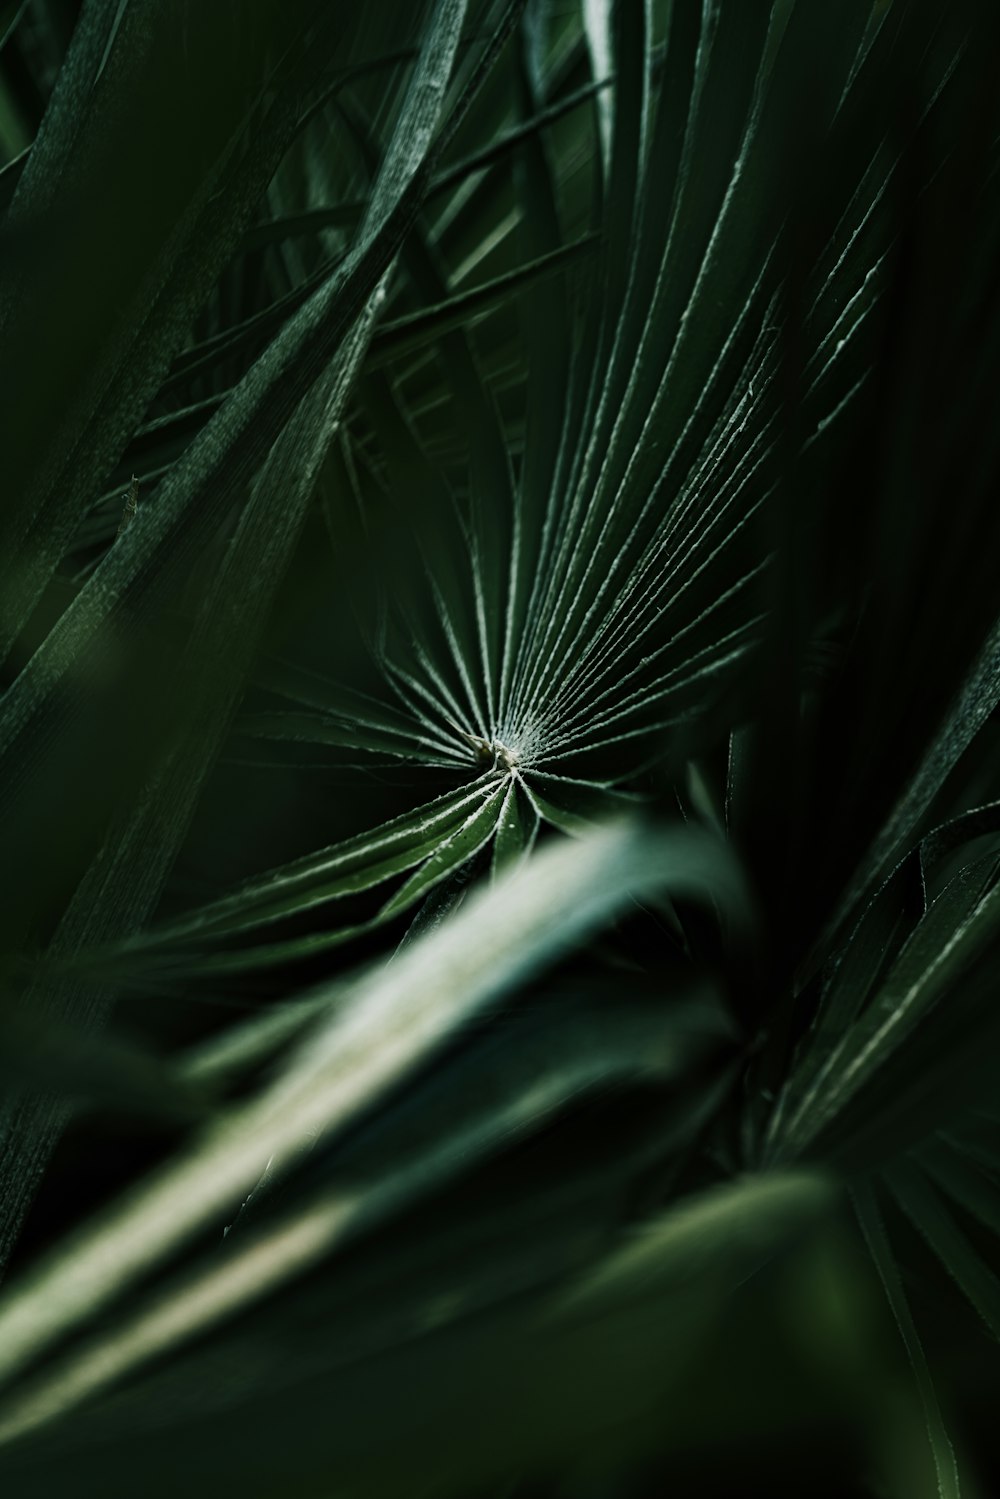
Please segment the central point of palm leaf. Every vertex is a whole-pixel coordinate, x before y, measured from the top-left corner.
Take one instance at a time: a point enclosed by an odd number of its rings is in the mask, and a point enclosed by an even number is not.
[[[510,772],[520,765],[520,755],[517,750],[504,744],[498,739],[489,739],[460,729],[459,732],[472,749],[478,762],[482,765],[491,765],[496,768]]]

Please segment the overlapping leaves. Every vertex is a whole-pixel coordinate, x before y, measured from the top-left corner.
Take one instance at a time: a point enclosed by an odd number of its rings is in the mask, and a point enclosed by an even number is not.
[[[314,6],[263,7],[217,100],[173,143],[160,126],[186,48],[210,74],[234,19],[216,8],[90,1],[30,150],[7,166],[3,360],[25,376],[3,420],[10,481],[0,744],[9,861],[2,922],[17,1010],[4,1032],[54,1096],[22,1090],[7,1110],[1,1241],[8,1250],[74,1096],[134,1106],[143,1089],[197,1130],[167,1163],[18,1281],[0,1312],[1,1427],[15,1480],[69,1463],[80,1492],[128,1491],[123,1439],[161,1444],[153,1488],[178,1484],[175,1428],[198,1429],[210,1483],[230,1435],[267,1410],[250,1492],[267,1492],[294,1436],[302,1492],[397,1482],[374,1457],[364,1392],[386,1388],[402,1461],[438,1462],[441,1425],[407,1415],[415,1334],[458,1412],[512,1362],[505,1315],[542,1350],[532,1398],[551,1426],[518,1428],[521,1461],[543,1467],[584,1427],[615,1428],[622,1403],[598,1372],[628,1348],[626,1389],[659,1388],[665,1360],[646,1313],[668,1317],[678,1368],[727,1290],[831,1206],[829,1171],[852,1184],[859,1221],[918,1377],[941,1492],[957,1492],[955,1464],[895,1253],[912,1224],[994,1332],[999,1286],[983,1246],[998,1229],[990,971],[998,917],[995,785],[986,746],[998,689],[989,489],[997,465],[976,404],[996,365],[989,253],[999,240],[990,92],[964,7],[774,4],[480,5],[438,0],[385,41],[376,18]],[[943,378],[966,381],[922,478],[907,465],[928,408],[907,337],[911,322],[929,331]],[[175,1003],[160,1056],[93,1036],[117,996],[134,1007],[164,993]],[[187,983],[280,1000],[184,1049]],[[445,1489],[501,1476],[504,1463],[471,1418],[438,1476]],[[495,1003],[611,922],[633,921],[616,937],[497,1019]],[[102,259],[136,177],[178,159],[151,217]],[[79,274],[18,254],[60,211],[81,227]],[[689,824],[596,823],[664,789]],[[354,938],[374,964],[360,976],[332,971],[333,951]],[[630,1242],[622,1231],[653,1177],[652,1225]],[[603,1410],[555,1396],[574,1364]],[[68,352],[51,373],[34,350],[38,320]],[[379,930],[420,909],[391,963]],[[970,231],[944,252],[937,228],[950,206]],[[928,589],[947,628],[905,618]],[[140,504],[120,526],[122,487],[135,470]],[[317,1435],[332,1409],[339,1419],[335,1464]],[[64,1082],[75,1034],[85,1035],[76,1090]],[[308,1334],[326,1316],[341,1330],[333,1351]],[[946,460],[976,446],[965,487]]]

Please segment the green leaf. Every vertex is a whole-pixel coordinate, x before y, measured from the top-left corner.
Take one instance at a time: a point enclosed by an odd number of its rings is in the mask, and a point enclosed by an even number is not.
[[[492,837],[496,830],[503,806],[507,788],[500,782],[446,841],[439,841],[433,852],[420,869],[410,877],[380,912],[380,919],[387,919],[410,907],[429,890],[467,863]]]
[[[860,1018],[829,1042],[820,1040],[821,1058],[793,1111],[781,1120],[779,1159],[802,1151],[811,1145],[873,1080],[948,989],[969,967],[994,935],[1000,915],[1000,886],[996,884],[997,858],[993,853],[968,865],[945,887],[915,928]]]
[[[484,1006],[613,916],[635,896],[661,888],[696,888],[721,862],[719,849],[698,839],[654,835],[617,823],[579,843],[557,845],[468,903],[424,941],[415,942],[390,965],[340,995],[336,1013],[302,1043],[270,1086],[257,1098],[230,1111],[184,1155],[78,1237],[72,1246],[20,1284],[0,1310],[0,1379],[6,1380],[50,1343],[118,1297],[134,1279],[170,1255],[234,1193],[250,1187],[266,1157],[297,1149],[317,1130],[338,1131],[416,1066]],[[318,1254],[326,1241],[327,1226],[317,1221],[303,1226],[302,1252]]]
[[[3,519],[3,615],[0,652],[4,657],[68,545],[74,526],[144,410],[192,318],[242,233],[254,205],[296,129],[301,94],[328,57],[329,39],[315,36],[311,47],[301,45],[312,7],[304,0],[289,9],[266,3],[236,35],[232,18],[215,8],[181,19],[175,7],[159,0],[140,17],[138,7],[87,6],[9,211],[12,225],[43,222],[58,200],[76,245],[72,265],[42,260],[26,283],[0,286],[0,299],[7,307],[3,359],[17,396],[5,405],[2,438],[12,497]],[[190,91],[205,90],[213,105],[182,118],[173,107],[175,75],[186,66]],[[234,135],[253,119],[251,148],[240,151]],[[55,365],[39,351],[57,344],[65,352]],[[30,434],[48,433],[43,455]],[[274,69],[272,55],[290,47],[290,54]],[[215,58],[229,58],[221,85]]]
[[[670,1211],[656,1217],[629,1243],[553,1299],[555,1316],[573,1318],[599,1315],[611,1307],[630,1301],[643,1301],[664,1289],[689,1282],[694,1271],[711,1276],[716,1270],[744,1277],[772,1253],[786,1235],[830,1207],[836,1195],[830,1181],[819,1172],[806,1171],[753,1175],[679,1201]]]
[[[954,1451],[943,1422],[932,1378],[874,1196],[870,1188],[858,1188],[853,1191],[854,1204],[864,1236],[885,1291],[908,1356],[923,1408],[929,1442],[936,1472],[939,1499],[960,1499],[960,1482]]]
[[[979,1313],[995,1338],[1000,1339],[1000,1279],[976,1251],[940,1198],[936,1190],[917,1167],[903,1162],[884,1173],[886,1185],[914,1226],[926,1240],[963,1293]]]
[[[377,278],[367,286],[362,312],[349,317],[341,346],[311,382],[260,471],[196,627],[186,681],[187,738],[154,769],[137,805],[121,813],[67,908],[52,947],[56,958],[131,932],[148,919],[188,823],[202,781],[235,706],[258,634],[301,527],[303,517],[383,296]],[[398,124],[395,142],[379,178],[351,260],[353,270],[380,254],[389,257],[380,240],[406,189],[413,184],[434,136],[441,93],[450,71],[461,12],[444,4],[440,9]],[[4,1169],[0,1181],[0,1263],[6,1258],[63,1119],[41,1099],[35,1108],[8,1122]],[[149,529],[137,549],[128,547],[146,517],[136,517],[76,602],[97,588],[98,616],[116,597],[107,570],[133,583],[148,564]],[[51,701],[58,677],[37,666],[42,648],[5,699],[4,727],[20,712],[33,717]],[[95,1022],[111,999],[86,984],[47,986],[43,980],[31,1002]],[[96,622],[84,604],[82,620],[73,620],[73,606],[63,618],[64,670]],[[335,285],[331,307],[357,293],[358,286]],[[198,493],[196,482],[180,489],[183,503]],[[162,498],[154,516],[158,521],[170,507]],[[297,475],[290,494],[285,477],[290,468]],[[152,529],[153,546],[163,535]],[[115,568],[123,549],[127,560]]]
[[[983,644],[978,656],[905,790],[880,831],[844,902],[844,910],[877,880],[920,823],[949,774],[1000,700],[1000,625],[999,621]]]
[[[233,1291],[242,1284],[241,1297],[258,1296],[272,1283],[303,1267],[302,1222],[309,1222],[315,1250],[319,1223],[325,1223],[325,1255],[356,1234],[368,1234],[389,1215],[395,1216],[411,1202],[530,1132],[543,1131],[553,1116],[591,1096],[639,1083],[647,1087],[675,1080],[695,1057],[726,1034],[718,1012],[675,995],[666,1025],[660,1003],[587,1005],[586,1000],[545,1006],[508,1024],[481,1056],[451,1076],[420,1088],[355,1150],[349,1147],[331,1183],[320,1180],[306,1207],[295,1212],[298,1230],[287,1219],[265,1237],[272,1249],[271,1270],[249,1280],[243,1276],[250,1263],[261,1264],[262,1241],[259,1235],[242,1250],[238,1246],[277,1177],[297,1163],[272,1157],[264,1178],[253,1190],[227,1236],[227,1259],[182,1280],[166,1302],[162,1299],[81,1356],[74,1355],[46,1394],[32,1396],[36,1419],[42,1406],[61,1410],[169,1346],[174,1349],[187,1332],[205,1329],[206,1296],[216,1297],[215,1315],[234,1311]],[[298,1242],[288,1260],[280,1250]],[[768,1193],[756,1192],[760,1212]],[[806,1183],[800,1192],[807,1212]],[[700,1231],[711,1238],[710,1221]]]
[[[559,830],[572,836],[582,836],[596,820],[628,804],[630,797],[613,789],[542,774],[535,774],[523,780],[525,793],[539,817]]]
[[[388,824],[279,868],[212,904],[136,941],[136,951],[148,945],[158,947],[189,938],[202,940],[244,931],[370,888],[425,861],[490,806],[497,795],[490,778],[484,775],[467,787],[447,794],[412,813],[404,814]]]
[[[535,806],[518,776],[511,776],[499,815],[493,849],[492,870],[495,877],[524,857],[533,847],[539,824],[539,817]]]
[[[27,0],[6,0],[0,8],[0,50],[5,45],[18,25],[27,7]]]

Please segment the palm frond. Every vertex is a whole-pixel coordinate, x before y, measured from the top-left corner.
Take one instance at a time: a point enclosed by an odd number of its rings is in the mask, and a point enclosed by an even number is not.
[[[7,499],[0,522],[0,939],[3,1155],[0,1198],[0,1472],[14,1493],[134,1494],[140,1458],[145,1492],[520,1494],[522,1479],[554,1494],[608,1470],[626,1499],[686,1484],[712,1493],[713,1422],[738,1444],[759,1417],[770,1460],[805,1493],[796,1443],[840,1454],[831,1484],[956,1496],[1000,1312],[995,972],[1000,858],[996,739],[1000,451],[992,407],[1000,373],[997,18],[975,3],[738,0],[431,0],[414,7],[37,0],[0,7],[0,439]],[[952,1334],[924,1290],[949,1280],[980,1317]],[[831,1353],[831,1283],[850,1323],[850,1358]],[[821,1265],[814,1316],[801,1328],[793,1287]],[[897,1460],[912,1405],[930,1438]]]

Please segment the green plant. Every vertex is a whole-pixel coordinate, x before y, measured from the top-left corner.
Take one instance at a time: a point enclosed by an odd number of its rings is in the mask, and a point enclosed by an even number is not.
[[[3,697],[0,701],[5,1101],[0,1189],[0,1468],[13,1492],[158,1493],[230,1483],[252,1493],[505,1492],[523,1482],[640,1485],[699,1476],[721,1434],[826,1492],[797,1444],[852,1444],[830,1492],[959,1493],[943,1398],[976,1465],[977,1334],[955,1340],[920,1301],[943,1267],[993,1332],[1000,1330],[994,964],[1000,824],[994,770],[1000,524],[991,405],[1000,351],[993,264],[998,238],[993,10],[962,4],[730,0],[333,7],[33,0],[4,19],[0,239]]]

